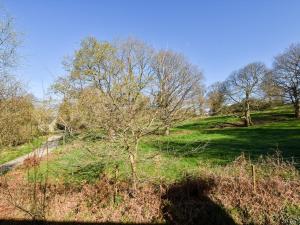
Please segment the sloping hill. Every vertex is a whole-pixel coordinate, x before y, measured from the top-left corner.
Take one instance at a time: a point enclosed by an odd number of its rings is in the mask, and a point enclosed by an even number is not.
[[[186,172],[190,172],[202,166],[209,168],[225,164],[233,160],[241,154],[244,153],[246,157],[254,161],[261,155],[274,154],[277,150],[281,151],[284,160],[290,161],[294,161],[295,165],[299,166],[300,154],[299,148],[300,142],[300,121],[293,118],[292,109],[288,106],[281,106],[267,111],[254,113],[253,118],[255,125],[252,127],[241,127],[239,119],[234,116],[222,116],[203,118],[196,118],[182,123],[172,129],[170,136],[153,135],[144,139],[140,144],[138,171],[140,179],[154,180],[161,179],[172,181],[179,178]],[[123,156],[117,148],[107,148],[101,138],[85,138],[88,136],[83,134],[65,146],[61,146],[51,158],[49,162],[49,167],[53,174],[54,179],[62,179],[68,182],[75,182],[85,180],[92,181],[99,177],[99,172],[103,171],[112,172],[116,162],[120,167],[120,176],[127,177],[130,173],[126,154]]]

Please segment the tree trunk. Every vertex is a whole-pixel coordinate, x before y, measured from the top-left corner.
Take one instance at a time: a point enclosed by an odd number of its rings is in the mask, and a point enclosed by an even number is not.
[[[295,105],[294,103],[295,112],[295,116],[296,118],[300,118],[300,100],[296,100]]]
[[[108,131],[108,139],[111,141],[114,139],[115,133],[113,129],[109,128]]]
[[[250,111],[250,105],[248,100],[246,100],[245,105],[244,118],[245,116],[244,121],[244,125],[247,127],[253,125],[251,118]]]
[[[170,132],[170,126],[168,124],[165,129],[164,134],[167,136],[169,136]]]
[[[137,138],[136,137],[134,149],[131,149],[131,151],[129,151],[129,155],[131,171],[132,182],[132,186],[133,192],[136,192],[137,188],[137,171],[136,167],[137,159],[138,149],[139,139]]]
[[[136,166],[136,155],[131,153],[130,154],[129,156],[130,160],[131,171],[132,183],[132,188],[134,192],[137,190],[137,183],[136,185],[137,181]]]
[[[273,101],[271,96],[269,96],[268,99],[269,106],[272,107],[273,105]]]

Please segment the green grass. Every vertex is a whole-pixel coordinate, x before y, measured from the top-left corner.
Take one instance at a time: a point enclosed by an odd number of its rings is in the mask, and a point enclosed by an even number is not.
[[[59,147],[53,152],[52,159],[50,159],[48,165],[45,161],[41,166],[41,170],[43,174],[47,169],[51,179],[58,182],[62,181],[65,183],[80,183],[81,181],[85,181],[92,182],[98,179],[101,173],[104,169],[104,163],[100,162],[98,157],[94,156],[84,149],[83,145],[76,145],[70,144],[71,149],[65,150],[69,147],[61,146]]]
[[[142,140],[139,154],[141,161],[138,165],[139,177],[143,179],[158,181],[162,179],[169,181],[173,181],[180,178],[185,172],[191,172],[202,166],[209,167],[221,166],[233,160],[243,152],[248,157],[254,160],[261,155],[273,154],[278,148],[282,153],[283,157],[288,161],[293,156],[296,163],[299,163],[300,155],[300,121],[293,118],[292,108],[289,106],[278,107],[262,112],[253,113],[252,117],[255,125],[251,127],[232,127],[220,128],[219,124],[230,123],[239,123],[240,121],[237,117],[231,116],[221,116],[205,118],[196,118],[179,124],[171,130],[171,135],[167,137],[158,135],[153,135]],[[101,172],[106,171],[113,177],[113,169],[115,164],[114,159],[109,157],[100,159],[94,154],[89,153],[85,148],[96,149],[96,152],[105,154],[107,150],[104,146],[102,140],[88,141],[83,139],[77,144],[72,143],[60,148],[55,154],[52,161],[49,162],[49,167],[53,178],[67,182],[76,182],[97,180]],[[129,167],[124,157],[119,159],[120,167],[120,177],[126,177],[129,173]],[[150,160],[142,160],[150,157]],[[117,147],[114,151],[118,152]]]
[[[46,138],[44,137],[37,137],[39,138],[34,138],[31,142],[15,147],[8,147],[1,149],[0,150],[0,164],[3,164],[19,157],[27,154],[31,152],[35,149],[40,147],[42,145]]]
[[[207,142],[208,144],[207,148],[197,154],[197,152],[186,157],[199,157],[206,160],[211,160],[215,162],[226,162],[232,160],[243,152],[251,157],[256,158],[260,155],[272,154],[276,150],[280,150],[284,157],[291,157],[300,158],[300,152],[298,147],[300,143],[300,121],[293,118],[292,110],[285,107],[285,111],[278,113],[279,108],[261,113],[255,113],[252,115],[255,125],[251,127],[238,127],[214,128],[217,123],[224,122],[237,122],[238,119],[230,116],[222,117],[213,117],[201,120],[199,119],[182,124],[172,130],[176,133],[169,137],[160,137],[159,139],[161,142],[158,147],[170,154],[182,155],[190,150],[194,149],[199,144]]]

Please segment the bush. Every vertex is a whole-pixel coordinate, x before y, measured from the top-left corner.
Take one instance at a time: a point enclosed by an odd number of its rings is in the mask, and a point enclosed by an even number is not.
[[[1,101],[0,104],[0,146],[15,145],[21,144],[31,139],[37,132],[34,125],[33,116],[33,106],[31,98],[27,96],[22,97],[17,97]]]

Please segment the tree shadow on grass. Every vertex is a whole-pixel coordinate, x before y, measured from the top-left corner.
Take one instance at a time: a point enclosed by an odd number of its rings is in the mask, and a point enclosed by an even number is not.
[[[260,154],[264,154],[274,151],[278,147],[280,151],[282,151],[284,157],[300,157],[299,144],[300,146],[300,128],[297,120],[291,119],[294,114],[284,114],[277,114],[253,115],[254,124],[266,123],[267,124],[271,124],[266,126],[239,127],[220,129],[211,129],[198,123],[188,124],[177,127],[178,129],[191,130],[197,130],[209,136],[212,135],[220,135],[226,138],[212,140],[209,149],[216,149],[221,148],[223,151],[240,150],[236,152],[248,151],[254,156],[259,156]],[[272,122],[277,122],[281,121],[284,123],[274,124],[273,126]]]
[[[272,155],[278,150],[282,153],[283,161],[294,161],[296,166],[299,167],[300,163],[300,153],[299,149],[300,141],[300,127],[293,126],[289,123],[273,127],[252,127],[217,129],[208,129],[202,130],[206,139],[212,138],[208,142],[202,141],[201,134],[198,140],[188,140],[183,139],[177,140],[176,139],[162,140],[156,143],[149,143],[150,145],[163,152],[172,156],[179,157],[195,158],[208,159],[217,163],[226,163],[232,161],[242,153],[253,160],[257,159],[262,155]],[[191,130],[191,127],[186,128]]]
[[[244,127],[243,119],[238,119],[238,117],[228,115],[226,116],[210,117],[189,123],[183,124],[176,127],[176,129],[202,131],[206,129],[215,128],[239,127]],[[264,124],[268,124],[274,122],[279,122],[290,121],[294,119],[294,114],[292,113],[253,113],[251,116],[252,120],[255,125]]]
[[[185,181],[175,184],[169,188],[166,193],[163,197],[163,202],[162,211],[165,218],[168,224],[172,224],[201,225],[234,225],[236,224],[229,214],[220,206],[208,197],[209,192],[213,187],[215,185],[213,180],[207,180],[187,178]]]
[[[275,127],[273,128],[269,127],[267,128],[251,128],[229,129],[207,130],[207,134],[221,134],[230,138],[216,140],[211,142],[211,149],[222,149],[226,152],[227,151],[239,153],[244,152],[255,158],[259,157],[261,155],[271,154],[278,150],[282,152],[282,156],[286,158],[291,157],[300,158],[299,144],[300,145],[300,128],[287,128],[283,127],[281,128]]]
[[[255,124],[265,124],[275,122],[288,121],[292,119],[294,119],[294,114],[290,113],[261,113],[257,114],[254,114],[251,116],[254,123]]]
[[[184,142],[177,141],[173,141],[167,140],[169,141],[160,141],[156,143],[150,143],[151,146],[161,150],[161,151],[174,156],[183,157],[195,157],[199,156],[200,153],[203,152],[206,147],[207,143],[202,141]]]

